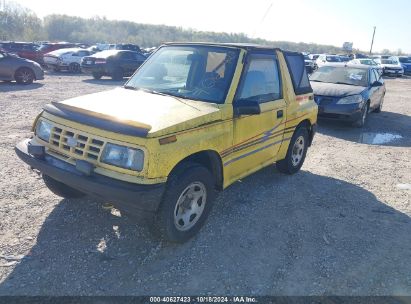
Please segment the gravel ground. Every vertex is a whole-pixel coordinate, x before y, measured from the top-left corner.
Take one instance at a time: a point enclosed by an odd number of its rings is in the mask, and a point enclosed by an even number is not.
[[[386,79],[387,92],[382,114],[370,114],[368,125],[362,130],[340,123],[320,122],[319,130],[302,169],[298,174],[291,176],[282,175],[272,166],[236,183],[220,194],[208,222],[196,238],[182,245],[172,245],[154,239],[143,225],[118,213],[105,210],[93,200],[63,200],[46,189],[41,179],[17,158],[13,150],[15,144],[29,135],[32,122],[45,103],[112,88],[121,84],[107,79],[95,81],[86,76],[62,74],[47,74],[46,79],[28,86],[0,83],[0,167],[0,295],[209,295],[411,295],[411,190],[405,188],[411,183],[411,78]],[[380,133],[390,133],[401,137],[389,143],[374,145],[384,137]]]

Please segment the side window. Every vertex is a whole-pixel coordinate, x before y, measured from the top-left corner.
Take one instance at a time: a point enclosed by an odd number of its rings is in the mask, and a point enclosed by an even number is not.
[[[292,80],[294,91],[296,95],[311,93],[313,92],[311,87],[305,66],[304,58],[301,53],[291,52],[284,52],[284,54],[288,69]]]
[[[373,69],[371,69],[370,72],[370,80],[369,82],[371,86],[377,79]]]
[[[380,80],[381,76],[379,72],[376,70],[374,69],[372,70],[376,77],[376,80]]]
[[[124,53],[120,53],[120,59],[125,60],[133,60],[134,58],[133,54],[128,52],[122,52]]]
[[[245,72],[242,77],[238,94],[236,99],[240,102],[243,100],[251,101],[255,101],[259,103],[262,103],[274,100],[280,99],[282,96],[280,81],[280,76],[276,56],[267,54],[253,54],[248,58],[248,63],[245,69]]]

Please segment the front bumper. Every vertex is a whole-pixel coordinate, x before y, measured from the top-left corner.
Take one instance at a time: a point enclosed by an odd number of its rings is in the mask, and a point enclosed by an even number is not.
[[[387,68],[383,70],[383,75],[396,76],[403,76],[404,72],[404,70],[395,70]]]
[[[84,193],[95,197],[104,202],[108,202],[112,203],[121,210],[127,211],[131,213],[138,212],[155,212],[158,208],[163,194],[165,190],[165,183],[149,185],[135,184],[122,181],[100,175],[93,172],[91,175],[86,175],[76,169],[76,166],[70,164],[46,154],[33,156],[29,151],[30,140],[26,139],[16,145],[15,150],[18,157],[33,168],[50,177]]]
[[[320,103],[319,108],[318,117],[320,118],[340,120],[345,120],[354,122],[360,119],[362,114],[361,111],[363,103],[359,107],[359,104],[353,104],[339,105],[335,104],[321,105]]]

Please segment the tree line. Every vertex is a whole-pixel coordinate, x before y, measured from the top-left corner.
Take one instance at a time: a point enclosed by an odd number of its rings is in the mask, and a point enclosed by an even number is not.
[[[294,51],[316,53],[342,53],[341,47],[311,43],[282,41],[270,41],[258,38],[251,38],[242,33],[230,33],[199,31],[172,26],[143,24],[129,21],[123,21],[109,20],[104,17],[83,18],[72,16],[53,14],[40,19],[35,13],[14,2],[7,2],[0,0],[0,40],[7,41],[64,41],[90,44],[101,43],[133,43],[143,47],[154,47],[166,42],[178,41],[182,42],[187,41],[249,43],[256,43]]]

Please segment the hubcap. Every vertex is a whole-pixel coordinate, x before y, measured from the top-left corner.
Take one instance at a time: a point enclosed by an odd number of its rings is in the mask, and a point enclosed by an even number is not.
[[[303,157],[305,145],[303,136],[299,136],[295,142],[293,147],[291,157],[293,166],[298,166],[298,165],[301,161]]]
[[[26,71],[24,71],[20,73],[20,77],[21,81],[25,83],[29,81],[31,79],[31,75],[30,72]]]
[[[193,182],[184,189],[181,194],[177,201],[174,212],[174,222],[176,229],[182,231],[186,231],[192,228],[197,222],[200,218],[203,212],[206,203],[207,195],[206,189],[203,183],[199,182]]]

